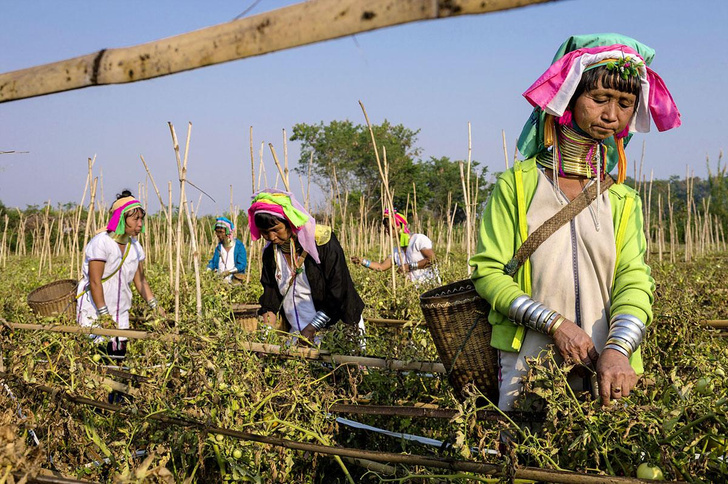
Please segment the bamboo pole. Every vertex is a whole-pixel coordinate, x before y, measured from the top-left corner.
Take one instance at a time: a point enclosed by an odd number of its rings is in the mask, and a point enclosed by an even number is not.
[[[92,183],[92,168],[96,158],[95,154],[93,158],[88,158],[88,170],[84,189],[81,201],[78,207],[78,211],[74,225],[73,238],[71,252],[71,260],[70,264],[69,277],[73,279],[75,278],[77,267],[74,263],[76,257],[80,257],[78,250],[78,236],[82,211],[85,200],[86,194],[90,184]]]
[[[650,257],[650,253],[652,244],[651,237],[651,203],[653,180],[654,171],[651,170],[648,192],[646,207],[646,212],[644,228],[646,237],[646,247],[645,260],[649,261]]]
[[[83,244],[84,248],[88,242],[91,223],[93,217],[97,186],[98,181],[98,177],[93,179],[91,187],[91,192],[86,224],[84,235]]]
[[[185,203],[185,191],[186,165],[182,165],[180,154],[179,146],[175,130],[171,122],[168,123],[171,132],[178,170],[180,186],[180,192],[178,212],[176,246],[176,260],[175,283],[174,291],[175,293],[175,327],[179,328],[179,288],[180,282],[181,260],[182,230],[183,210]]]
[[[399,242],[395,246],[394,232],[396,227],[393,203],[393,197],[390,191],[389,184],[387,159],[386,154],[386,147],[382,147],[383,160],[380,160],[379,154],[372,126],[370,122],[365,108],[362,102],[358,101],[364,115],[368,128],[381,180],[382,194],[382,200],[384,208],[388,208],[390,215],[388,219],[389,223],[389,229],[390,247],[397,247],[399,250]],[[392,255],[391,275],[392,279],[392,296],[396,298],[397,293],[396,274],[396,269],[393,254]],[[400,261],[403,265],[405,261],[400,251]]]
[[[9,222],[9,217],[7,213],[4,216],[4,226],[2,239],[2,243],[0,244],[0,248],[1,254],[0,258],[2,261],[2,265],[4,269],[6,267],[7,257],[9,249],[8,245],[6,245],[7,237],[7,233]]]
[[[286,191],[291,192],[288,178],[287,173],[285,173],[279,161],[274,147],[272,143],[269,143],[269,147],[271,151],[274,161],[282,180],[285,187]]]
[[[405,2],[393,2],[389,0],[312,0],[272,11],[156,41],[129,47],[105,49],[75,58],[7,73],[0,74],[0,102],[4,102],[92,86],[135,82],[286,49],[410,22],[499,11],[545,2],[551,0],[468,0],[450,1],[412,0]]]
[[[158,188],[156,183],[146,162],[143,156],[141,154],[140,157],[145,169],[148,176],[151,181],[153,188],[158,198],[160,205],[160,209],[164,214],[166,218],[168,215],[165,209],[165,205]]]
[[[168,180],[168,198],[167,213],[168,211],[167,220],[167,238],[166,242],[168,257],[169,278],[170,288],[174,288],[174,275],[173,252],[173,232],[172,209],[172,182]]]
[[[246,270],[246,284],[250,283],[251,274],[254,262],[256,261],[255,254],[255,247],[252,238],[252,234],[248,231],[246,235],[246,239],[248,250],[248,264]],[[251,195],[256,192],[256,182],[255,163],[253,141],[253,126],[249,126],[249,149],[251,168]]]
[[[509,168],[509,157],[507,147],[506,137],[505,130],[502,130],[502,140],[503,150],[505,162],[505,166],[506,172]]]

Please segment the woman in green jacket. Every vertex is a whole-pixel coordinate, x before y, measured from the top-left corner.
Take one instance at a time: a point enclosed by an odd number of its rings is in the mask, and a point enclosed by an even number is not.
[[[488,320],[493,324],[492,346],[498,349],[501,370],[499,408],[510,411],[521,391],[521,381],[527,370],[526,358],[536,356],[551,343],[567,363],[583,364],[596,370],[602,403],[628,396],[643,369],[639,347],[651,320],[654,283],[643,257],[646,248],[640,199],[635,191],[623,184],[626,174],[624,147],[633,132],[649,132],[650,115],[660,131],[680,126],[680,115],[662,80],[648,66],[655,51],[631,38],[613,33],[571,37],[560,48],[551,66],[524,95],[535,108],[519,139],[519,149],[526,159],[501,175],[488,201],[481,221],[477,254],[470,259],[476,290],[493,306]],[[527,237],[592,184],[601,185],[614,167],[618,166],[617,182],[598,196],[595,201],[546,239],[513,277],[507,273],[506,266]],[[574,376],[569,379],[574,390],[589,390],[590,378]]]

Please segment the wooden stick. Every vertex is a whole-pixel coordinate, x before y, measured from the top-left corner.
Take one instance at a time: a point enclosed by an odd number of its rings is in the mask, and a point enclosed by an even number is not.
[[[466,0],[452,1],[412,0],[405,2],[393,2],[389,0],[312,0],[276,10],[152,42],[131,47],[103,50],[75,58],[7,73],[0,74],[0,102],[4,102],[92,86],[135,82],[286,49],[410,22],[499,11],[552,0]]]
[[[183,207],[185,204],[185,190],[186,166],[183,166],[181,160],[179,146],[175,130],[171,122],[168,123],[171,132],[178,170],[180,186],[180,200],[178,210],[176,250],[176,260],[175,283],[174,291],[175,293],[175,322],[179,324],[179,291],[181,264],[182,229],[183,211]]]
[[[502,130],[502,142],[504,155],[505,163],[505,169],[508,170],[509,168],[509,154],[508,156],[506,137],[505,130]]]
[[[701,326],[705,326],[714,328],[719,329],[728,329],[728,320],[708,320],[704,321],[701,321]]]
[[[25,330],[34,330],[61,333],[82,334],[91,334],[103,336],[118,337],[123,337],[140,340],[151,339],[161,341],[175,342],[181,340],[180,335],[151,333],[143,331],[131,330],[108,329],[102,328],[84,327],[76,325],[48,325],[28,323],[10,323],[1,318],[0,319],[4,324],[14,329]]]
[[[152,183],[152,185],[157,196],[160,204],[160,209],[164,214],[166,218],[168,215],[164,203],[159,190],[155,181],[143,156],[140,154],[140,158],[144,166],[148,176]]]
[[[363,357],[344,355],[334,355],[325,350],[303,347],[289,347],[278,345],[250,342],[240,342],[235,346],[242,350],[265,354],[298,357],[326,362],[337,365],[359,365],[371,368],[380,368],[398,371],[418,371],[436,373],[446,373],[444,365],[436,362],[407,361],[370,357]],[[131,339],[145,340],[149,339],[168,342],[177,342],[183,338],[177,334],[163,334],[134,330],[124,330],[62,325],[47,325],[27,323],[11,323],[0,318],[2,322],[13,329],[28,330],[36,330],[61,333],[88,334],[116,337],[122,336]]]
[[[281,166],[272,143],[269,143],[269,147],[273,156],[275,164],[282,179],[287,192],[290,192],[290,187],[289,182],[287,176],[284,172],[283,168]]]

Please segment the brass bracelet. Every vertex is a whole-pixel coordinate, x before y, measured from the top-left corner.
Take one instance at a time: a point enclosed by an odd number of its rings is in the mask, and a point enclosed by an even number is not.
[[[554,323],[548,328],[548,334],[552,336],[553,336],[560,326],[566,319],[563,315],[559,315],[556,319]]]

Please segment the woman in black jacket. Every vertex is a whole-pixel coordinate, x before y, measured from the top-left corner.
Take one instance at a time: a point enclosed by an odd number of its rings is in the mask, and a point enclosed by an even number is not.
[[[250,229],[253,240],[262,237],[270,243],[263,250],[261,277],[264,292],[260,299],[263,322],[274,326],[279,315],[285,320],[292,333],[300,333],[303,338],[312,341],[317,332],[339,321],[349,324],[360,323],[364,305],[355,288],[348,269],[343,251],[336,237],[328,226],[318,224],[289,193],[275,190],[267,190],[256,194],[248,212]]]

